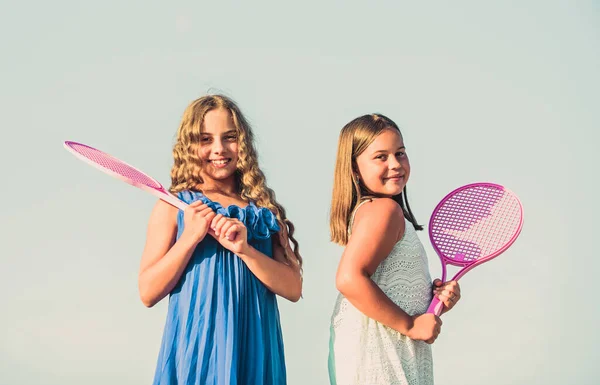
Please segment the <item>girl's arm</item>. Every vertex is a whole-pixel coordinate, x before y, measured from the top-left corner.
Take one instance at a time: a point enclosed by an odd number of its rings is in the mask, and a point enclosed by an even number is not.
[[[273,258],[268,257],[251,246],[245,252],[238,255],[244,262],[252,273],[272,292],[293,302],[297,302],[300,298],[302,293],[302,279],[299,264],[287,261],[284,252],[283,247],[274,238],[273,243]],[[288,244],[288,254],[293,256],[293,252]]]
[[[357,211],[352,230],[352,234],[340,261],[336,277],[336,285],[339,291],[360,311],[367,316],[413,339],[426,340],[432,343],[438,333],[441,323],[438,317],[431,314],[418,317],[411,317],[391,300],[370,278],[380,264],[389,254],[396,243],[404,235],[405,225],[403,213],[399,205],[391,199],[385,198],[380,198],[364,204]]]
[[[138,281],[140,297],[145,306],[152,307],[166,296],[176,285],[198,243],[203,239],[210,223],[215,214],[211,209],[200,201],[192,203],[184,212],[185,229],[179,239],[175,242],[177,230],[177,209],[159,199],[150,216],[145,247],[142,256]]]

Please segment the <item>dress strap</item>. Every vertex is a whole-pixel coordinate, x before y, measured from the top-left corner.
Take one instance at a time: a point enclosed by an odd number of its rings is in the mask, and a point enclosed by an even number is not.
[[[363,200],[357,204],[352,213],[350,219],[348,227],[348,235],[350,235],[356,213],[360,207],[361,206],[365,203],[367,202],[371,202],[373,200],[370,198]]]

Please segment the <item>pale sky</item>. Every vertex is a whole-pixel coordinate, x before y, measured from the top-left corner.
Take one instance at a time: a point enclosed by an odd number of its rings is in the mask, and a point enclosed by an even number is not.
[[[597,384],[600,311],[595,288],[600,267],[593,241],[599,228],[593,216],[600,214],[597,196],[600,81],[600,2],[592,1],[453,2],[426,6],[402,1],[266,3],[119,1],[89,2],[59,0],[3,3],[0,15],[0,85],[1,169],[4,181],[0,267],[0,384],[147,384],[152,381],[167,308],[167,299],[147,310],[138,298],[137,277],[147,220],[155,199],[80,162],[61,147],[64,140],[81,141],[123,159],[168,185],[174,134],[186,104],[207,92],[222,92],[234,98],[254,126],[261,167],[295,225],[304,260],[304,298],[295,304],[279,299],[289,385],[326,384],[329,322],[336,294],[334,276],[342,249],[330,243],[327,222],[338,133],[344,124],[363,113],[382,112],[401,126],[412,167],[408,194],[417,219],[425,226],[437,202],[456,186],[485,180],[503,184],[519,195],[525,208],[525,226],[515,245],[497,259],[468,273],[462,280],[462,303],[443,317],[443,332],[433,347],[436,385]],[[420,233],[434,278],[440,275],[440,266],[425,231]]]

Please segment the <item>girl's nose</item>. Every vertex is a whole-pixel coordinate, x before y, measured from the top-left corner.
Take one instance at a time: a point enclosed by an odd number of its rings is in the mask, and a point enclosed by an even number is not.
[[[213,153],[218,154],[222,153],[224,149],[224,147],[222,142],[220,139],[216,139],[213,143],[212,150]]]
[[[388,165],[390,169],[399,169],[402,167],[400,162],[394,157],[391,157]]]

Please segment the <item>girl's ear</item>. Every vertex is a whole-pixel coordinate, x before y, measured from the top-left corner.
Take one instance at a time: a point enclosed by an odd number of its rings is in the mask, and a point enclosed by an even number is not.
[[[355,162],[353,160],[352,169],[352,173],[356,180],[360,180],[360,175],[357,167]]]

